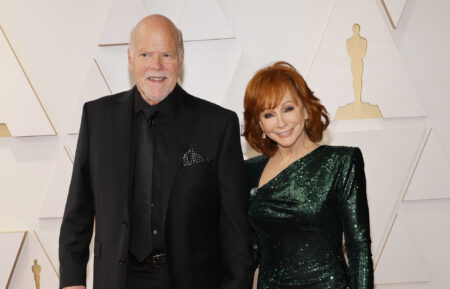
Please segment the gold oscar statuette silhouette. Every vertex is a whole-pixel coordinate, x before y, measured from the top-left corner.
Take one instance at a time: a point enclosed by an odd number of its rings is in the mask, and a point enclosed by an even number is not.
[[[360,28],[359,24],[353,24],[353,36],[346,41],[347,52],[351,59],[351,68],[353,79],[353,88],[355,101],[344,106],[339,106],[335,116],[336,121],[337,120],[372,118],[382,118],[382,115],[377,105],[372,105],[361,100],[362,89],[363,59],[367,50],[367,40],[360,36]]]
[[[11,134],[6,124],[4,123],[0,123],[0,137],[10,137],[11,135]]]
[[[36,287],[36,289],[40,289],[40,279],[41,267],[42,266],[38,265],[38,261],[36,258],[34,261],[34,265],[32,267],[32,273],[33,271]]]

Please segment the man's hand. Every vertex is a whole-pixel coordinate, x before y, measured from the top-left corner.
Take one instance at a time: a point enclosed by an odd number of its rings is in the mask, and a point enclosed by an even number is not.
[[[84,286],[78,285],[80,286],[74,286],[64,287],[61,289],[86,289],[86,287]]]

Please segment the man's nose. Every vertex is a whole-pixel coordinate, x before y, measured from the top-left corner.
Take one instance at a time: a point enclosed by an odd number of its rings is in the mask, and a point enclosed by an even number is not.
[[[153,70],[157,70],[161,69],[161,60],[159,56],[156,55],[150,59],[150,68]]]

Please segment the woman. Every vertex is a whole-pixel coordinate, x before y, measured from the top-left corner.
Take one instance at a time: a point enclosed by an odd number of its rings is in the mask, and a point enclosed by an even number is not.
[[[245,126],[244,135],[251,146],[263,155],[246,161],[251,188],[249,210],[250,221],[255,233],[255,247],[259,264],[258,289],[289,289],[293,288],[324,289],[366,289],[373,288],[373,275],[370,242],[369,216],[365,188],[364,164],[361,152],[358,148],[317,145],[329,123],[326,111],[293,66],[285,62],[279,62],[258,71],[247,86],[244,102],[244,118]],[[348,266],[343,251],[343,234],[347,251]]]

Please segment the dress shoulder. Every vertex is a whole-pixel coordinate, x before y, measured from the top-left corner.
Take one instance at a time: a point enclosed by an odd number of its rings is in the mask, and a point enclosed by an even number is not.
[[[255,157],[245,160],[245,166],[247,174],[250,187],[251,188],[257,187],[261,175],[268,160],[268,156],[261,155],[256,157]]]
[[[328,151],[330,155],[330,157],[338,159],[343,162],[347,162],[352,163],[355,159],[359,161],[360,160],[362,160],[362,155],[361,151],[359,147],[341,146],[328,146],[327,144]]]

